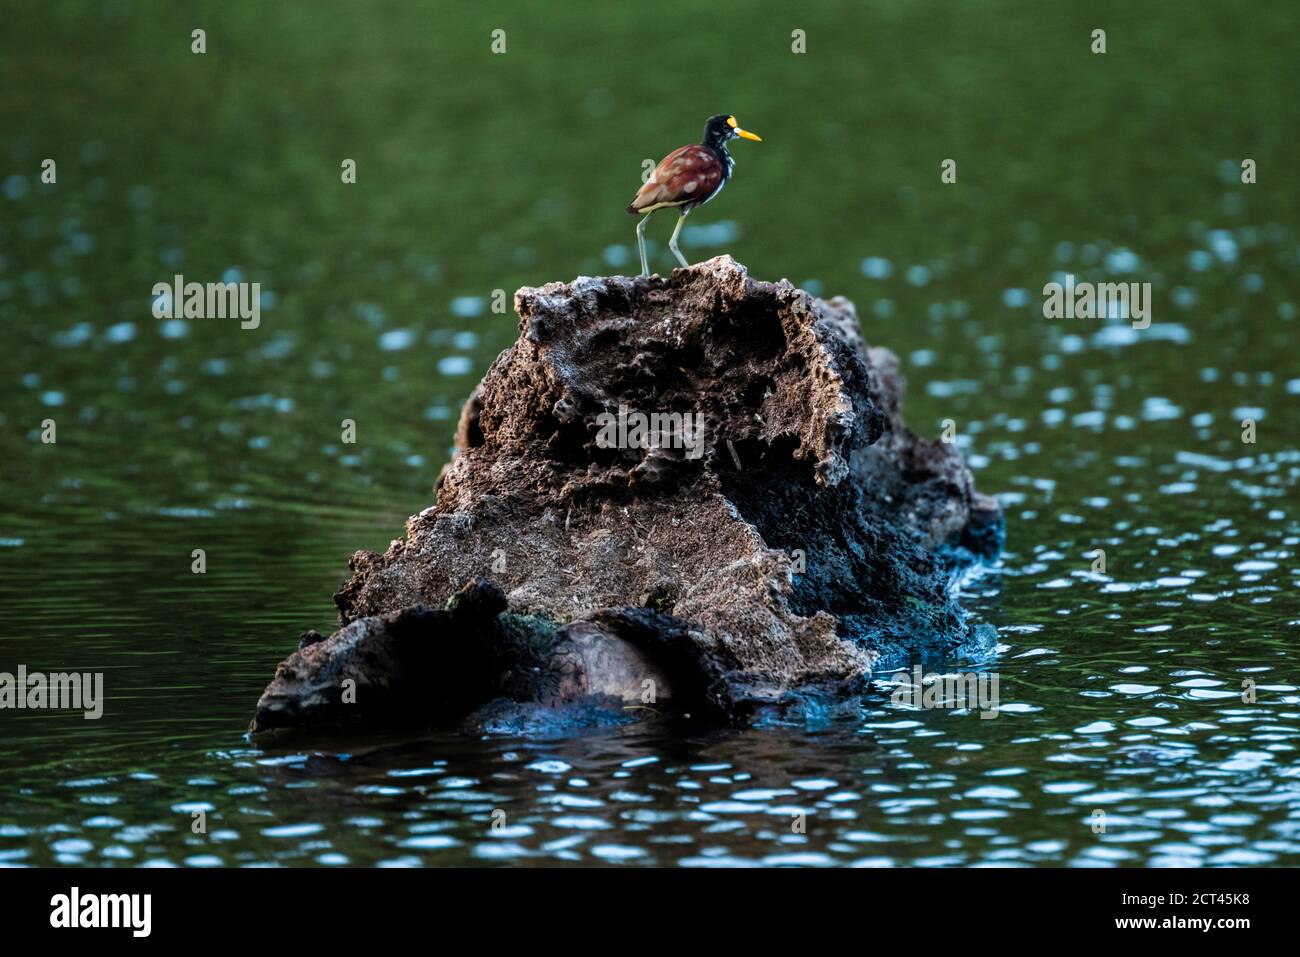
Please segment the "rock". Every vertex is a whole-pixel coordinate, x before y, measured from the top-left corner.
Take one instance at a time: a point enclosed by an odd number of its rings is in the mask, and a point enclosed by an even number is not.
[[[253,730],[351,718],[427,723],[464,720],[473,730],[527,729],[560,710],[598,724],[667,711],[743,721],[759,709],[798,709],[811,699],[851,699],[884,657],[891,663],[979,646],[983,633],[972,630],[955,600],[961,572],[999,554],[1005,530],[996,501],[978,493],[955,445],[918,438],[901,420],[902,380],[893,354],[865,345],[854,307],[842,297],[824,301],[782,282],[759,282],[725,255],[659,278],[587,278],[518,291],[519,340],[496,359],[462,410],[455,455],[439,477],[435,504],[407,521],[407,535],[382,554],[359,551],[351,560],[352,576],[335,597],[343,627],[327,639],[307,643],[283,663],[259,704]],[[630,427],[623,447],[607,447],[618,414],[660,414],[658,441],[641,442]],[[337,689],[344,677],[356,682],[356,700],[345,705]]]

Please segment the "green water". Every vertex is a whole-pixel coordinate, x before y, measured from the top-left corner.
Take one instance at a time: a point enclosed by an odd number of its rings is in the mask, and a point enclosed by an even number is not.
[[[651,4],[4,3],[0,33],[0,671],[102,671],[108,700],[98,722],[67,711],[0,712],[0,864],[476,863],[1295,864],[1300,860],[1300,694],[1297,690],[1300,393],[1296,147],[1300,77],[1295,4],[952,2]],[[689,259],[730,252],[756,275],[855,300],[868,341],[895,349],[909,377],[908,421],[933,436],[950,417],[982,490],[1000,495],[1010,532],[1003,563],[966,584],[966,607],[999,631],[1000,717],[897,707],[883,678],[858,715],[783,728],[704,732],[648,726],[551,741],[416,736],[254,748],[242,733],[259,692],[303,628],[331,629],[333,594],[354,548],[383,548],[430,499],[464,396],[517,329],[489,308],[494,289],[635,269],[634,221],[623,212],[646,160],[692,140],[712,113],[732,112],[765,142],[735,144],[736,178],[683,234]],[[1153,324],[1042,318],[1041,286],[1066,271],[1082,279],[1152,283]],[[261,282],[262,321],[153,319],[150,290],[175,275]],[[664,217],[651,221],[655,269],[669,268]],[[1107,53],[1089,52],[1093,28],[1107,29]],[[194,28],[207,30],[207,54],[189,52]],[[57,160],[57,183],[39,183],[44,158]],[[1240,183],[1242,159],[1255,160],[1259,182]],[[957,183],[939,181],[945,158],[957,160]],[[807,53],[790,52],[792,30],[806,30]],[[206,551],[207,574],[191,573],[193,549]],[[1107,574],[1092,572],[1093,549],[1107,551]],[[342,184],[339,164],[351,158],[358,182]],[[357,443],[341,442],[342,420],[356,422]]]

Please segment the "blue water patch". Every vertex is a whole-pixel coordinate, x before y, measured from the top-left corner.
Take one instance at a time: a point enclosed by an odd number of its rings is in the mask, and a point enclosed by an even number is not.
[[[887,258],[872,256],[862,260],[860,268],[863,275],[870,279],[881,280],[889,278],[893,271],[893,265]]]
[[[400,351],[408,348],[415,342],[415,333],[409,329],[397,329],[387,331],[381,334],[378,340],[379,348],[385,351]]]

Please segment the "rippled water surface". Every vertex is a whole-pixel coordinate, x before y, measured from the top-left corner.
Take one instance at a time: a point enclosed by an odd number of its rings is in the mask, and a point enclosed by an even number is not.
[[[1166,4],[1102,6],[1113,52],[1087,60],[1092,16],[998,2],[844,8],[805,17],[810,53],[791,55],[783,6],[742,2],[725,28],[751,55],[716,60],[708,26],[663,48],[627,44],[665,11],[475,10],[412,5],[377,16],[354,4],[200,7],[210,35],[207,57],[190,54],[188,4],[142,19],[118,4],[53,3],[14,12],[0,42],[0,460],[0,671],[103,671],[108,702],[98,722],[67,712],[0,712],[0,864],[168,865],[311,864],[1270,865],[1300,863],[1299,503],[1300,255],[1294,169],[1297,73],[1294,5]],[[766,139],[736,146],[737,178],[683,233],[691,260],[729,251],[755,274],[854,299],[868,340],[898,351],[910,383],[906,417],[931,437],[951,418],[981,490],[999,495],[1010,529],[1003,561],[964,583],[966,607],[1001,638],[994,659],[948,667],[999,675],[998,718],[895,704],[886,674],[854,715],[810,715],[806,725],[731,730],[653,723],[553,740],[419,736],[305,739],[254,748],[243,732],[259,692],[302,629],[332,627],[331,599],[355,548],[383,548],[430,499],[464,396],[517,330],[491,307],[493,290],[634,268],[633,222],[622,213],[645,155],[660,156],[725,108]],[[262,282],[262,325],[151,317],[150,289],[174,275]],[[1043,319],[1041,286],[1069,273],[1085,280],[1152,283],[1153,321]],[[694,75],[699,97],[666,104],[657,76]],[[486,39],[499,20],[511,27],[511,53],[491,60]],[[560,54],[577,42],[624,51],[612,59]],[[957,156],[958,184],[940,185],[938,163]],[[659,270],[670,223],[651,222]],[[342,158],[358,158],[358,183],[339,184]],[[57,184],[39,182],[44,157],[58,157]],[[1257,160],[1258,183],[1240,183],[1242,157]],[[356,422],[357,443],[341,442],[343,419]]]

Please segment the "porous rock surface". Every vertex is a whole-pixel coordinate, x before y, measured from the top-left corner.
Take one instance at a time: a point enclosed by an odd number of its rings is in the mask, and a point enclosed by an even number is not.
[[[328,638],[312,635],[282,664],[258,704],[253,731],[352,717],[430,723],[465,720],[474,729],[525,731],[557,712],[586,724],[619,721],[668,710],[743,720],[757,710],[797,708],[812,696],[851,700],[883,657],[892,663],[979,646],[956,601],[956,582],[965,568],[997,556],[1005,533],[996,501],[977,492],[955,445],[918,438],[900,418],[903,381],[891,352],[866,346],[853,305],[843,298],[820,300],[788,284],[757,281],[726,255],[658,278],[586,277],[517,292],[520,338],[497,358],[463,408],[455,455],[438,480],[435,504],[407,521],[407,534],[384,553],[357,552],[352,576],[335,597],[343,627]],[[620,409],[701,415],[699,434],[662,434],[650,447],[603,447],[597,417]],[[340,689],[351,678],[349,702]]]

